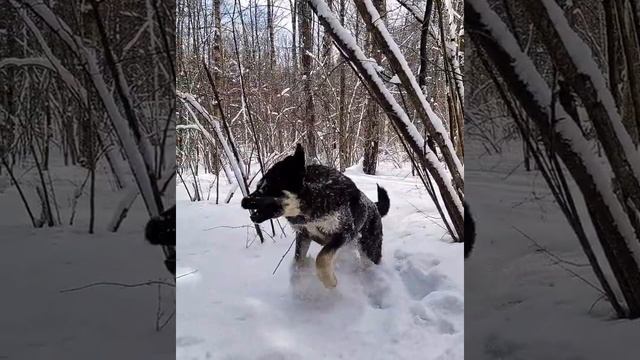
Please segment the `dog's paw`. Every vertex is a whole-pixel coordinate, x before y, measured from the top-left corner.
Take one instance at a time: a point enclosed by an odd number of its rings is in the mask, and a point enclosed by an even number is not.
[[[307,256],[304,258],[293,262],[293,266],[294,270],[298,270],[312,266],[314,262],[314,261],[313,257]]]
[[[317,275],[325,287],[329,289],[334,288],[337,286],[337,279],[334,273],[330,273],[322,271],[319,271]]]

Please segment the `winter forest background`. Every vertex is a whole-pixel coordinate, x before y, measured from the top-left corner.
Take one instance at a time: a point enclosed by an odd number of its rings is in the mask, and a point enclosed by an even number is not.
[[[640,82],[639,2],[635,1],[502,1],[470,0],[465,3],[465,59],[468,70],[465,75],[466,200],[477,208],[478,240],[474,255],[465,264],[466,331],[478,335],[467,338],[467,351],[483,359],[573,358],[596,359],[607,357],[634,359],[638,348],[632,337],[639,332],[637,319],[639,314],[640,245],[639,206],[640,155],[637,148],[640,138]]]
[[[122,1],[118,2],[2,0],[0,4],[0,178],[1,243],[0,276],[4,284],[2,319],[12,333],[3,333],[0,357],[17,358],[90,358],[135,357],[174,358],[175,285],[163,265],[164,252],[144,242],[144,228],[147,220],[174,204],[175,90],[175,4],[171,1]]]
[[[329,6],[341,29],[334,30],[338,34],[349,32],[351,39],[366,55],[365,65],[373,65],[382,87],[394,94],[420,139],[396,129],[384,114],[395,112],[380,106],[369,92],[367,80],[359,81],[362,71],[354,72],[357,55],[340,50],[344,45],[334,45],[331,35],[315,16],[317,5],[303,1],[257,3],[236,1],[177,1],[177,60],[179,97],[192,106],[179,109],[177,153],[180,177],[184,174],[197,175],[199,163],[204,165],[204,171],[228,182],[237,182],[232,174],[236,161],[248,186],[262,168],[266,169],[293,149],[297,141],[304,144],[310,160],[343,170],[361,161],[365,174],[375,174],[378,160],[392,162],[397,167],[409,160],[405,148],[411,149],[422,173],[439,167],[439,161],[432,159],[425,165],[427,142],[435,149],[435,143],[449,141],[445,154],[461,155],[464,148],[462,133],[462,65],[461,36],[462,32],[461,1],[399,2],[369,1],[317,3]],[[376,33],[366,30],[372,19],[364,20],[360,14],[368,14],[367,3],[378,9],[391,41],[375,42]],[[185,185],[193,201],[212,198],[226,203],[232,194],[220,194],[218,185],[213,189],[203,189],[195,176],[193,182]],[[196,124],[197,116],[191,109],[195,101],[217,120]],[[395,70],[404,61],[417,88],[413,88],[409,80]],[[399,57],[387,60],[384,52],[397,47]],[[450,155],[443,159],[457,170],[460,162]],[[446,202],[449,209],[459,200],[459,194],[453,194]],[[461,192],[462,175],[454,176],[455,187]],[[229,158],[224,155],[224,141],[234,154]],[[215,139],[193,129],[202,128],[213,135]],[[460,215],[457,208],[454,224]]]
[[[479,359],[636,359],[640,308],[640,7],[638,0],[139,0],[0,0],[0,213],[0,279],[2,286],[0,358],[163,358],[308,359],[312,354],[322,358],[462,359],[465,352]],[[349,248],[339,253],[336,270],[341,286],[327,293],[310,270],[294,276],[290,266],[293,233],[284,220],[254,226],[238,204],[271,165],[291,153],[297,142],[304,144],[309,161],[338,168],[374,201],[378,183],[388,190],[392,207],[384,222],[383,263],[367,272],[358,269]],[[170,278],[162,262],[174,249],[152,247],[143,240],[146,221],[177,203],[177,278]],[[469,260],[462,260],[463,200],[469,203],[477,224],[477,243]]]
[[[176,184],[178,248],[177,359],[190,359],[211,356],[223,358],[379,358],[386,355],[401,359],[461,358],[464,352],[462,225],[463,174],[462,75],[464,67],[462,1],[389,1],[179,0],[177,6],[177,86],[178,90],[177,149],[178,179]],[[359,271],[353,249],[346,247],[339,252],[336,269],[339,285],[335,292],[322,287],[312,266],[295,272],[291,268],[294,233],[285,220],[276,220],[258,226],[251,223],[247,211],[238,206],[241,198],[254,189],[263,172],[292,152],[297,142],[303,144],[308,161],[335,167],[351,178],[370,199],[376,201],[376,183],[384,187],[391,197],[391,210],[384,220],[383,263],[367,271]],[[312,243],[310,255],[315,256],[320,247]],[[246,346],[241,339],[251,337],[252,346]]]

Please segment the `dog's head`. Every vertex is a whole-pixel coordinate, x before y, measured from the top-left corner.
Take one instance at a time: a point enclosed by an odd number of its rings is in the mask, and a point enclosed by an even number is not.
[[[295,153],[278,162],[271,167],[257,184],[256,190],[248,196],[242,199],[241,206],[245,209],[251,210],[250,218],[255,223],[259,223],[282,216],[296,216],[300,212],[298,199],[297,195],[302,189],[305,172],[305,158],[304,151],[301,145],[297,143]]]

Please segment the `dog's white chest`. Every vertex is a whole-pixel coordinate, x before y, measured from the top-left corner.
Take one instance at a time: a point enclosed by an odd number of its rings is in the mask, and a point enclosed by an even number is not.
[[[337,213],[333,213],[303,224],[297,224],[293,226],[297,231],[301,231],[305,228],[309,234],[314,237],[321,238],[325,238],[329,234],[334,233],[338,231],[340,227],[340,219]]]

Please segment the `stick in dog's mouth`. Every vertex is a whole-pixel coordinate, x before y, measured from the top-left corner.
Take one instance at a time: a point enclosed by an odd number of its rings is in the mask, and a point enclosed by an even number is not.
[[[242,207],[250,211],[250,218],[252,222],[256,223],[260,223],[274,217],[278,213],[278,209],[281,209],[280,202],[279,198],[271,197],[253,197],[249,196],[242,199],[241,204]]]
[[[241,205],[244,209],[251,210],[256,210],[270,206],[277,205],[277,200],[273,197],[246,197],[241,200]]]

